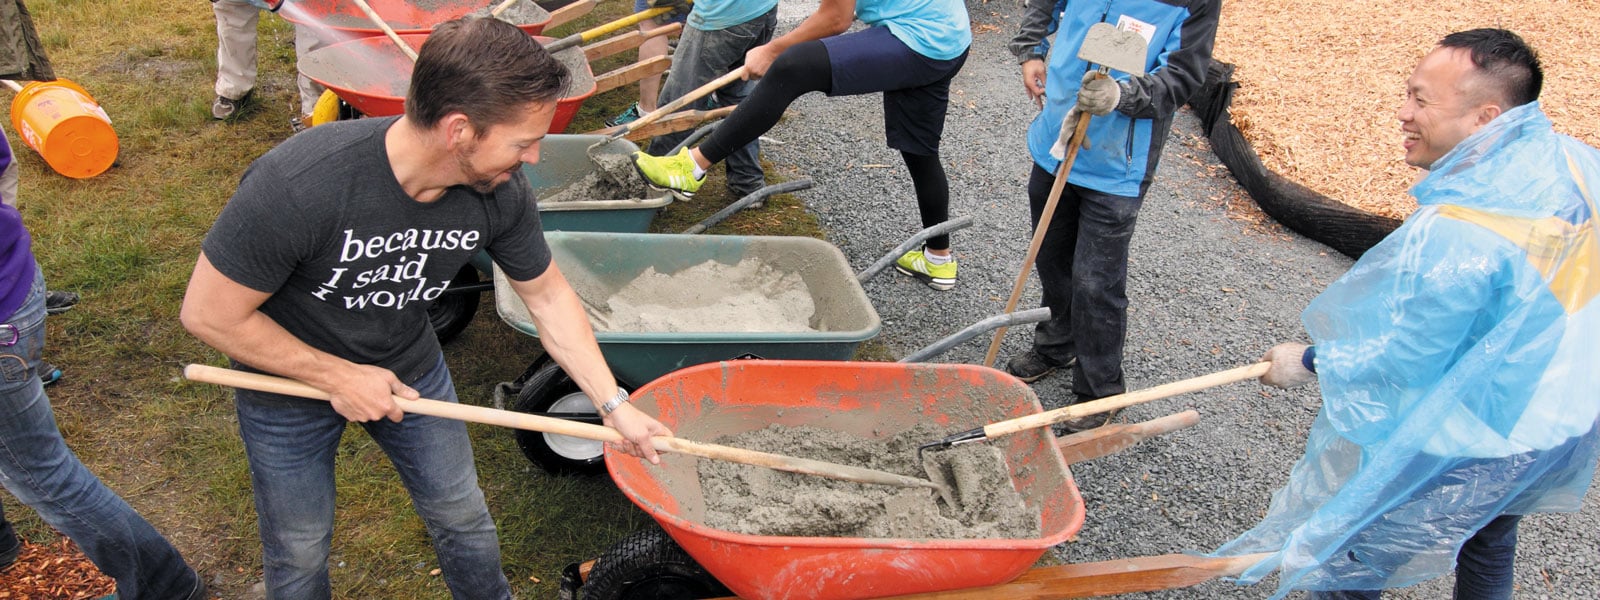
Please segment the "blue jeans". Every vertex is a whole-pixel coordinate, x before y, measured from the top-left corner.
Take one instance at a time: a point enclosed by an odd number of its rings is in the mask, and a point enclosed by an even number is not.
[[[1517,540],[1517,529],[1522,515],[1503,515],[1492,520],[1465,542],[1457,554],[1456,580],[1452,599],[1457,600],[1508,600],[1512,597],[1515,551]],[[1381,596],[1380,591],[1362,590],[1346,591],[1313,591],[1308,594],[1309,600],[1378,600]]]
[[[673,66],[661,88],[659,104],[664,105],[743,65],[746,52],[771,40],[776,27],[776,8],[762,15],[741,24],[719,30],[703,31],[693,27],[685,27],[674,54]],[[767,185],[758,157],[760,144],[757,139],[734,151],[726,158],[727,182],[730,191],[740,197]],[[736,81],[689,105],[688,109],[708,110],[740,104],[748,95],[756,83],[748,81]],[[654,137],[647,149],[649,155],[663,155],[688,136],[690,132],[680,132]]]
[[[0,328],[0,483],[22,502],[37,511],[44,521],[73,540],[102,572],[116,580],[118,597],[129,600],[148,598],[165,600],[189,598],[201,585],[200,577],[161,534],[85,467],[65,443],[54,420],[50,403],[36,372],[45,341],[44,279],[37,273],[24,304]]]
[[[234,397],[250,467],[261,538],[267,597],[300,600],[331,598],[328,564],[333,527],[335,486],[334,463],[339,441],[349,422],[326,402],[239,390]],[[429,533],[446,583],[455,599],[502,600],[512,597],[503,572],[496,530],[478,482],[470,442],[464,422],[408,413],[400,423],[383,420],[360,424],[392,461]],[[455,390],[441,352],[434,368],[410,385],[425,398],[456,402]]]
[[[1127,318],[1126,286],[1129,250],[1142,197],[1115,196],[1068,183],[1064,188],[1036,259],[1042,291],[1042,305],[1051,309],[1051,319],[1036,325],[1033,351],[1064,365],[1075,356],[1079,361],[1074,368],[1073,391],[1079,400],[1096,399],[1125,392],[1122,364]],[[1038,225],[1055,175],[1034,164],[1028,186],[1032,224]]]

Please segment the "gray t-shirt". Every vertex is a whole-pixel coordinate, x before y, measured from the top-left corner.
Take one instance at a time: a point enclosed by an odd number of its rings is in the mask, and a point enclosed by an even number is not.
[[[434,203],[418,203],[403,191],[387,159],[384,135],[398,117],[342,121],[312,128],[275,147],[251,165],[201,245],[206,257],[224,276],[251,289],[272,294],[259,309],[308,345],[351,361],[388,368],[409,384],[435,366],[440,349],[427,315],[427,308],[474,253],[484,249],[513,280],[530,280],[544,273],[551,260],[528,181],[521,172],[486,196],[465,187],[452,187]]]

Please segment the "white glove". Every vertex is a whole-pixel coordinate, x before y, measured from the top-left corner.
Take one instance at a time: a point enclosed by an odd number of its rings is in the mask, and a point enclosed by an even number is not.
[[[1306,385],[1316,379],[1316,374],[1305,367],[1302,361],[1308,348],[1306,344],[1286,343],[1274,346],[1263,356],[1263,360],[1272,363],[1268,371],[1260,377],[1260,382],[1269,386],[1285,389]]]
[[[1115,109],[1120,99],[1120,85],[1112,78],[1099,76],[1098,71],[1090,71],[1084,75],[1077,98],[1076,108],[1093,115],[1100,116],[1107,115]]]
[[[1063,119],[1057,139],[1049,151],[1051,156],[1058,160],[1065,160],[1066,150],[1082,113],[1075,104],[1067,113]],[[1090,142],[1086,135],[1081,144],[1084,149],[1090,148]]]

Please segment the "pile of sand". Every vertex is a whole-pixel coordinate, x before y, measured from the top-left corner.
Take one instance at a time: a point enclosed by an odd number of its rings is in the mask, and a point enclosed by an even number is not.
[[[591,322],[597,331],[656,332],[794,332],[815,331],[811,324],[815,309],[812,293],[798,273],[780,272],[756,257],[747,257],[733,266],[711,260],[670,274],[660,273],[650,267],[604,302],[605,312],[590,307]]]

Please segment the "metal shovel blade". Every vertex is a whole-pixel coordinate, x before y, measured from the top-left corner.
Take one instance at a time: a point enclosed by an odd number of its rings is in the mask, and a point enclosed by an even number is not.
[[[1101,22],[1091,26],[1078,53],[1078,58],[1099,66],[1135,75],[1144,75],[1147,49],[1148,44],[1142,36],[1132,31],[1120,30],[1109,23]]]

